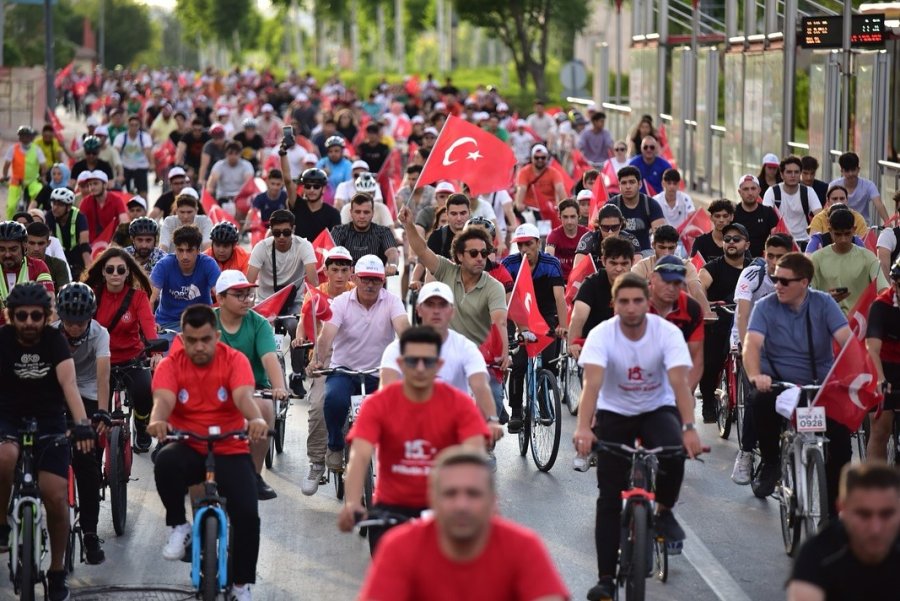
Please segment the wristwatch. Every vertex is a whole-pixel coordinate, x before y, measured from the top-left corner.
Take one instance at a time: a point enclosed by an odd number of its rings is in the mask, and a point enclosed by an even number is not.
[[[682,424],[682,431],[685,432],[691,431],[695,431],[695,425],[692,421],[687,423]]]
[[[491,422],[499,423],[500,421],[499,417],[495,415],[491,415],[493,416],[487,416],[486,421],[490,423]]]

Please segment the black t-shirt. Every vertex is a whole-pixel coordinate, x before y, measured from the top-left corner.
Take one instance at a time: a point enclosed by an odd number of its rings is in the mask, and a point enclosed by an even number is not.
[[[373,145],[363,142],[356,146],[357,153],[360,159],[365,161],[368,164],[370,173],[378,173],[389,155],[390,150],[385,144],[378,142]]]
[[[691,256],[700,253],[704,260],[709,261],[724,255],[724,249],[716,244],[711,231],[696,238],[692,247]]]
[[[772,230],[778,224],[778,219],[773,208],[759,203],[754,211],[748,212],[744,209],[743,204],[739,202],[732,222],[742,224],[748,231],[750,239],[750,252],[753,257],[761,257],[764,253],[765,242]]]
[[[190,130],[181,137],[180,141],[186,145],[186,149],[183,160],[184,164],[193,168],[199,170],[204,147],[207,142],[212,139],[208,132],[204,131],[198,136],[194,134],[193,130]]]
[[[70,177],[77,182],[78,175],[85,171],[91,170],[87,163],[87,159],[82,159],[74,164],[71,171]],[[110,181],[114,181],[114,173],[112,167],[109,162],[98,158],[97,163],[93,170],[100,170],[106,174]]]
[[[311,242],[325,229],[331,230],[334,227],[341,224],[340,212],[332,206],[323,203],[320,209],[314,212],[310,211],[309,207],[305,199],[297,197],[293,211],[295,218],[295,234],[300,236]]]
[[[710,302],[723,301],[729,304],[733,304],[735,290],[742,271],[750,263],[750,259],[745,257],[741,267],[734,267],[727,263],[724,257],[720,257],[705,264],[703,268],[707,271],[712,278],[712,282],[707,291],[707,298]]]
[[[57,328],[45,327],[36,346],[25,347],[16,338],[14,326],[5,325],[0,328],[0,372],[3,384],[0,388],[0,414],[6,417],[50,417],[64,415],[66,407],[64,396],[55,371],[57,365],[71,357],[68,345],[61,332]]]
[[[650,233],[651,225],[654,221],[665,218],[661,207],[656,200],[643,194],[639,194],[636,207],[632,208],[626,206],[624,198],[620,195],[613,196],[608,202],[617,206],[621,211],[625,220],[625,230],[635,236],[640,244],[640,250],[647,250],[651,249],[650,240]]]
[[[825,590],[825,601],[867,601],[879,599],[896,599],[900,590],[900,536],[896,539],[888,556],[879,565],[864,565],[850,551],[847,533],[841,521],[837,520],[828,525],[823,531],[806,541],[800,550],[791,574],[791,580],[807,582]]]
[[[866,338],[878,338],[882,343],[880,354],[886,380],[893,384],[894,393],[887,396],[896,408],[896,403],[900,398],[900,345],[900,310],[891,303],[887,302],[883,294],[879,296],[869,309]]]
[[[431,233],[427,241],[428,248],[440,256],[453,260],[450,251],[455,234],[449,226],[445,225]]]
[[[605,269],[599,269],[598,272],[585,278],[576,296],[575,301],[580,301],[587,304],[590,308],[590,312],[582,330],[582,337],[586,337],[591,330],[602,322],[613,317],[614,313],[612,305],[612,286],[609,281],[609,277]]]
[[[264,145],[264,139],[257,133],[252,138],[248,138],[245,131],[241,131],[234,136],[233,140],[241,143],[242,147],[241,157],[249,161],[256,171],[258,167],[258,151],[262,149]]]
[[[602,240],[600,231],[589,231],[582,236],[576,248],[576,254],[582,254],[591,255],[594,260],[595,266],[599,267],[601,264]],[[640,244],[637,238],[632,234],[621,229],[617,236],[624,239],[628,240],[632,243],[636,256],[641,254]]]

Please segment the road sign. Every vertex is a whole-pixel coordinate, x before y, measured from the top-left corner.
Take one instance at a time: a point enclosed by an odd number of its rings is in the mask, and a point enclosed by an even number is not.
[[[586,69],[582,61],[578,60],[574,60],[566,63],[560,70],[560,80],[564,88],[568,90],[577,90],[583,88],[587,81],[587,74]]]

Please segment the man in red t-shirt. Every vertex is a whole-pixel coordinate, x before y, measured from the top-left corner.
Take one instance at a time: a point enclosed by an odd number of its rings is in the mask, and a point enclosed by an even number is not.
[[[462,444],[484,453],[490,433],[483,417],[469,396],[447,384],[434,381],[443,363],[440,357],[442,338],[436,330],[428,326],[408,328],[400,337],[400,356],[397,362],[404,379],[388,386],[366,399],[347,438],[350,448],[350,458],[345,479],[345,503],[338,517],[338,527],[345,532],[352,530],[357,515],[365,515],[365,509],[361,504],[364,479],[377,446],[378,476],[374,493],[374,507],[416,518],[427,506],[427,477],[437,453],[449,446]],[[382,528],[370,528],[369,534],[373,549],[383,532]]]
[[[516,178],[515,207],[521,212],[530,207],[538,210],[537,219],[556,220],[556,205],[565,198],[566,194],[563,178],[559,172],[549,167],[550,156],[546,146],[539,144],[533,147],[531,153],[531,163],[520,170]]]
[[[92,244],[106,229],[112,222],[129,223],[129,216],[124,198],[118,193],[107,190],[108,176],[99,169],[91,172],[87,182],[91,194],[82,200],[79,209],[81,213],[85,215],[88,223],[89,240]]]
[[[579,205],[575,200],[567,199],[561,202],[558,207],[559,217],[562,225],[552,230],[546,240],[546,252],[559,260],[562,270],[563,278],[567,281],[574,264],[575,252],[582,236],[589,231],[587,227],[578,224],[579,216]]]
[[[357,601],[410,601],[421,599],[432,601],[492,601],[498,599],[521,601],[565,601],[570,595],[540,538],[532,531],[497,516],[495,482],[485,455],[459,446],[442,451],[430,473],[429,496],[435,519],[413,521],[396,528],[386,535],[363,584]]]
[[[222,433],[246,428],[251,441],[264,440],[269,428],[253,399],[255,380],[249,361],[242,353],[220,342],[216,316],[211,307],[204,305],[192,305],[185,309],[181,319],[182,348],[174,350],[158,366],[152,384],[154,403],[147,432],[163,443],[171,430],[187,431],[206,436],[215,425]],[[215,476],[220,494],[227,499],[226,507],[233,531],[231,554],[235,599],[250,599],[248,584],[255,582],[260,524],[255,470],[246,440],[228,439],[215,444],[216,471]],[[154,469],[157,490],[165,508],[169,537],[163,552],[164,559],[176,561],[182,559],[193,530],[186,519],[184,499],[189,486],[203,482],[205,474],[206,444],[200,441],[190,440],[166,445],[158,453]]]

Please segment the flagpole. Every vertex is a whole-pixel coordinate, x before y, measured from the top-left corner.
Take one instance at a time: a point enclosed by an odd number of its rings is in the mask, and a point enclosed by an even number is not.
[[[406,208],[410,208],[412,210],[411,206],[413,198],[413,194],[417,188],[418,189],[422,173],[426,171],[427,167],[434,156],[434,152],[429,152],[429,155],[419,174],[413,187],[412,192],[405,204]],[[447,126],[450,122],[450,120],[456,118],[452,115],[448,115],[448,117],[439,133],[431,150],[438,146],[437,145],[445,131]]]
[[[836,366],[839,362],[839,361],[843,356],[850,344],[850,339],[849,337],[835,358],[831,367],[822,381],[819,389],[810,406],[816,405],[825,388],[825,384],[829,379],[834,371]],[[850,336],[853,336],[852,332]]]

